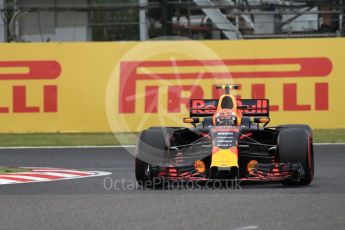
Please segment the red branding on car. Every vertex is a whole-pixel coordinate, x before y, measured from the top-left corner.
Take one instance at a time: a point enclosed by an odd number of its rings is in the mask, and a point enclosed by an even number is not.
[[[246,106],[248,107],[244,109],[240,109],[243,114],[248,116],[251,115],[257,115],[268,116],[269,114],[269,103],[268,99],[237,99],[237,105],[240,106]],[[217,108],[218,103],[218,99],[192,99],[190,103],[190,116],[198,116],[198,115],[202,116],[211,115],[215,113]]]

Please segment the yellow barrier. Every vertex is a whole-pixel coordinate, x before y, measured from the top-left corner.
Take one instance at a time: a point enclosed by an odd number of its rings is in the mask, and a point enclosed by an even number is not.
[[[288,123],[308,123],[314,128],[345,128],[345,124],[342,120],[345,108],[342,99],[345,82],[345,39],[296,39],[292,40],[202,41],[161,41],[141,42],[91,43],[0,44],[0,132],[103,132],[114,131],[118,132],[139,131],[150,126],[183,126],[182,118],[188,116],[188,98],[215,98],[219,93],[213,85],[223,83],[236,83],[242,85],[236,93],[241,98],[270,98],[272,125]]]

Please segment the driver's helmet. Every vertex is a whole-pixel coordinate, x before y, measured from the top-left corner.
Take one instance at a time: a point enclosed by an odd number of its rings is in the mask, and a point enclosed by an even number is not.
[[[215,121],[216,125],[217,126],[236,126],[237,124],[237,117],[235,113],[232,110],[228,109],[223,109],[216,113]]]
[[[240,125],[241,121],[241,116],[242,116],[241,112],[237,109],[237,103],[235,98],[231,95],[224,95],[220,98],[217,110],[213,117],[213,124],[216,126],[236,126]]]

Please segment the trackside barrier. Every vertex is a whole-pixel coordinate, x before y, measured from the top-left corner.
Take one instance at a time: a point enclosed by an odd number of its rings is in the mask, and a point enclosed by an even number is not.
[[[345,80],[345,39],[339,38],[333,39],[305,39],[222,41],[168,41],[93,43],[50,43],[0,44],[0,133],[17,132],[108,132],[112,130],[116,132],[139,131],[150,126],[162,125],[181,126],[183,117],[188,117],[189,98],[217,98],[220,93],[213,85],[224,83],[235,83],[241,86],[236,92],[238,98],[270,98],[271,125],[287,123],[308,123],[314,128],[345,128],[343,120],[345,110],[343,101]]]

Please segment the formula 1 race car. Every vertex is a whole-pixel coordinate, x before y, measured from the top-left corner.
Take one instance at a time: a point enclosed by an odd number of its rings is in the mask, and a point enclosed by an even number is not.
[[[279,181],[286,185],[307,185],[311,183],[314,173],[313,141],[312,130],[308,125],[300,124],[283,125],[272,127],[266,127],[270,121],[269,114],[269,99],[236,99],[229,90],[239,89],[237,85],[218,85],[217,89],[226,91],[219,99],[191,99],[190,104],[190,117],[182,120],[194,126],[190,128],[180,127],[152,127],[141,132],[136,148],[135,169],[136,178],[139,185],[152,184],[153,180],[158,178],[165,181],[194,181],[227,180],[237,179],[241,181]]]

